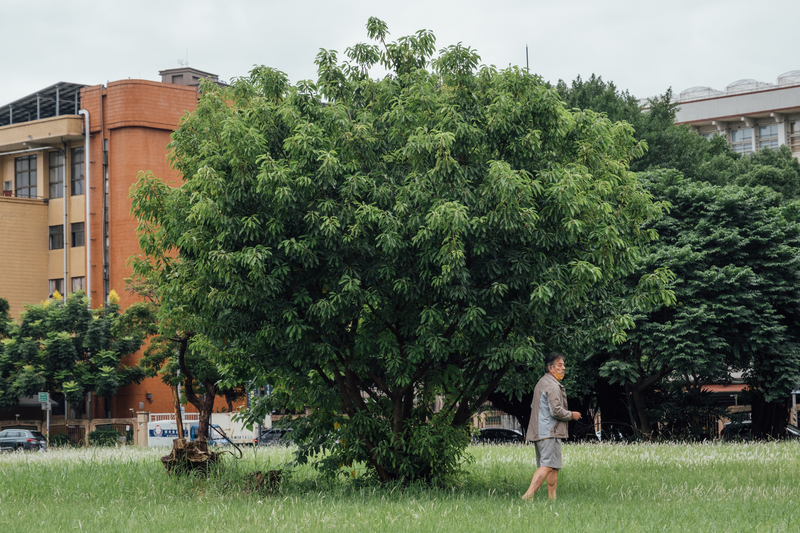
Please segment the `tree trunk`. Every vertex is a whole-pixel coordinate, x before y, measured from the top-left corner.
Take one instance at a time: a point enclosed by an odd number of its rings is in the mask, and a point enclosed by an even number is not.
[[[613,434],[613,430],[620,430],[625,435],[630,435],[632,428],[632,421],[628,409],[625,390],[622,386],[613,384],[604,379],[598,379],[597,384],[597,402],[601,420],[601,430],[605,436]]]
[[[175,340],[179,342],[178,357],[179,366],[184,379],[184,389],[187,400],[198,409],[199,415],[197,441],[206,441],[208,437],[208,432],[210,424],[210,418],[213,411],[213,406],[217,391],[217,386],[211,382],[204,382],[205,394],[201,399],[194,390],[194,376],[185,361],[185,354],[188,347],[188,342],[194,334],[188,333]]]
[[[635,383],[631,388],[631,392],[636,414],[640,424],[640,430],[644,435],[645,437],[650,438],[653,436],[653,429],[646,411],[646,400],[641,386]]]
[[[768,402],[764,401],[763,395],[759,392],[755,391],[752,396],[752,435],[754,439],[766,439],[770,438],[779,439],[784,437],[786,432],[786,426],[789,421],[789,410],[786,405],[785,401]]]
[[[177,386],[173,385],[171,388],[173,397],[173,404],[175,413],[176,425],[177,429],[178,439],[184,439],[185,435],[183,425],[180,406],[180,401],[178,393]]]
[[[192,404],[199,410],[198,431],[198,435],[197,440],[207,440],[209,433],[210,423],[210,419],[213,412],[213,406],[215,395],[213,392],[209,392],[209,387],[213,387],[213,384],[205,383],[205,385],[207,392],[202,399],[198,398],[198,402]]]
[[[225,392],[225,399],[227,404],[228,412],[231,413],[233,412],[233,397],[234,399],[233,391],[230,391],[230,390]]]

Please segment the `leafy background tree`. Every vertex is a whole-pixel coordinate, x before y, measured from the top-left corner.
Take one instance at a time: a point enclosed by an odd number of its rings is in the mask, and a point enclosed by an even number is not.
[[[79,414],[85,412],[85,399],[88,392],[104,399],[106,417],[110,417],[112,398],[120,387],[140,380],[143,374],[135,368],[121,363],[122,358],[135,353],[141,345],[141,337],[127,335],[119,326],[120,309],[116,295],[113,291],[106,306],[93,310],[88,310],[88,298],[80,291],[69,295],[64,302],[57,293],[50,299],[40,304],[27,306],[18,325],[14,324],[7,330],[7,338],[2,341],[0,355],[0,407],[9,408],[17,405],[19,397],[33,396],[41,391],[61,393]]]
[[[797,271],[800,228],[796,219],[796,204],[783,205],[779,194],[765,187],[714,186],[686,181],[675,171],[648,174],[654,194],[672,205],[672,211],[653,224],[661,239],[652,244],[641,268],[645,271],[653,264],[666,265],[677,276],[672,286],[678,302],[675,307],[662,307],[637,318],[637,325],[624,345],[612,349],[612,358],[601,368],[601,374],[625,384],[632,396],[640,429],[649,436],[656,428],[647,411],[646,396],[669,375],[684,386],[728,382],[732,371],[741,371],[753,394],[755,435],[780,437],[788,419],[785,400],[800,376],[800,354],[796,335],[800,296],[800,285]]]
[[[0,297],[0,340],[7,338],[12,326],[13,322],[9,314],[10,309],[10,305],[5,298]]]
[[[672,204],[670,212],[652,226],[663,238],[648,245],[641,272],[656,265],[669,267],[678,277],[671,283],[680,303],[673,310],[666,307],[636,316],[637,328],[622,346],[606,350],[594,346],[582,367],[601,369],[602,377],[624,385],[625,391],[614,391],[613,384],[601,378],[595,393],[602,404],[603,420],[622,420],[626,414],[619,406],[628,402],[631,424],[650,434],[659,425],[672,436],[698,435],[689,420],[718,414],[698,388],[704,383],[728,383],[734,370],[742,370],[752,391],[754,430],[757,436],[781,436],[786,419],[783,401],[797,378],[794,335],[796,278],[792,270],[797,250],[794,234],[794,202],[800,183],[800,165],[787,146],[774,151],[767,149],[743,156],[730,151],[724,138],[716,135],[710,141],[690,131],[688,127],[673,124],[678,104],[672,101],[671,91],[648,101],[642,112],[631,95],[593,75],[587,82],[579,78],[569,86],[561,81],[557,89],[570,106],[593,109],[634,125],[636,138],[648,144],[648,150],[631,164],[656,199]],[[670,407],[694,401],[694,417],[684,417],[685,409]],[[727,250],[714,239],[728,238]],[[687,392],[679,400],[676,390]],[[632,275],[628,290],[637,279]],[[759,320],[748,321],[755,314]]]
[[[294,422],[299,461],[309,460],[322,449],[328,452],[320,466],[333,472],[361,460],[378,479],[442,479],[456,471],[469,437],[466,424],[515,364],[540,362],[546,340],[571,336],[622,341],[629,318],[607,293],[610,285],[635,268],[639,246],[654,236],[639,226],[661,210],[627,170],[629,162],[642,154],[629,126],[591,112],[565,110],[557,92],[526,72],[479,67],[477,53],[458,44],[444,49],[434,59],[435,37],[425,30],[389,43],[385,23],[370,18],[367,31],[376,44],[358,44],[346,51],[347,61],[339,63],[335,51],[322,50],[317,57],[318,79],[290,86],[282,73],[261,66],[226,90],[207,86],[195,112],[187,116],[173,136],[172,161],[186,181],[174,188],[144,173],[132,193],[134,214],[140,221],[140,243],[145,256],[135,261],[136,271],[154,281],[163,318],[183,317],[208,341],[233,343],[237,350],[218,355],[230,383],[280,378],[280,390],[313,409],[311,416]],[[663,297],[664,274],[645,275],[639,299]],[[367,73],[378,63],[391,73],[382,79],[371,79]],[[252,412],[259,418],[276,404],[265,402]],[[595,303],[609,301],[609,312],[596,313]]]

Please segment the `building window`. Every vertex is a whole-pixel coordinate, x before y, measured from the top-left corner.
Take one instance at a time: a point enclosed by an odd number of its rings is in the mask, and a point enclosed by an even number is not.
[[[731,149],[735,152],[743,154],[748,154],[752,152],[752,136],[753,132],[752,128],[742,128],[744,129],[732,130],[731,133]]]
[[[49,152],[49,198],[64,198],[64,192],[65,157],[62,151]]]
[[[64,293],[63,278],[53,279],[49,280],[49,291],[51,296],[57,291],[64,297]]]
[[[71,280],[71,292],[74,293],[80,291],[85,291],[85,277],[72,277]]]
[[[800,122],[791,122],[790,145],[793,152],[800,152]]]
[[[71,149],[71,195],[74,196],[85,194],[84,184],[85,184],[84,148],[82,147]]]
[[[37,155],[31,155],[15,158],[15,196],[23,198],[37,198]]]
[[[71,223],[71,247],[80,247],[85,246],[85,230],[84,222],[78,223]]]
[[[59,225],[57,226],[49,226],[49,249],[51,250],[64,249],[64,225]]]
[[[766,126],[759,126],[758,131],[759,150],[767,148],[775,150],[779,147],[778,140],[778,124],[771,124]]]
[[[700,135],[709,141],[712,140],[715,135],[717,135],[717,133],[715,132],[709,132],[707,133],[700,133]]]

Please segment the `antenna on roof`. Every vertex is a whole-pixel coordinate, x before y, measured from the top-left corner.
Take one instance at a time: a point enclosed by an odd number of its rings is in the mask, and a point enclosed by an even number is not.
[[[186,52],[186,59],[178,59],[178,64],[182,67],[187,67],[189,66],[188,49],[187,47]]]
[[[529,67],[528,50],[528,45],[526,42],[526,71],[530,72],[529,71]]]

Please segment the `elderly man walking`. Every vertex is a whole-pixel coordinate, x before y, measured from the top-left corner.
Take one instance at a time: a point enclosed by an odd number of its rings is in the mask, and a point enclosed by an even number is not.
[[[568,411],[566,393],[561,381],[565,373],[565,364],[562,354],[552,352],[545,359],[546,374],[538,381],[534,391],[530,420],[525,440],[534,442],[537,462],[537,468],[529,488],[522,497],[523,500],[530,500],[546,478],[549,499],[555,499],[558,473],[562,466],[561,440],[568,437],[568,421],[581,419],[580,412]]]

